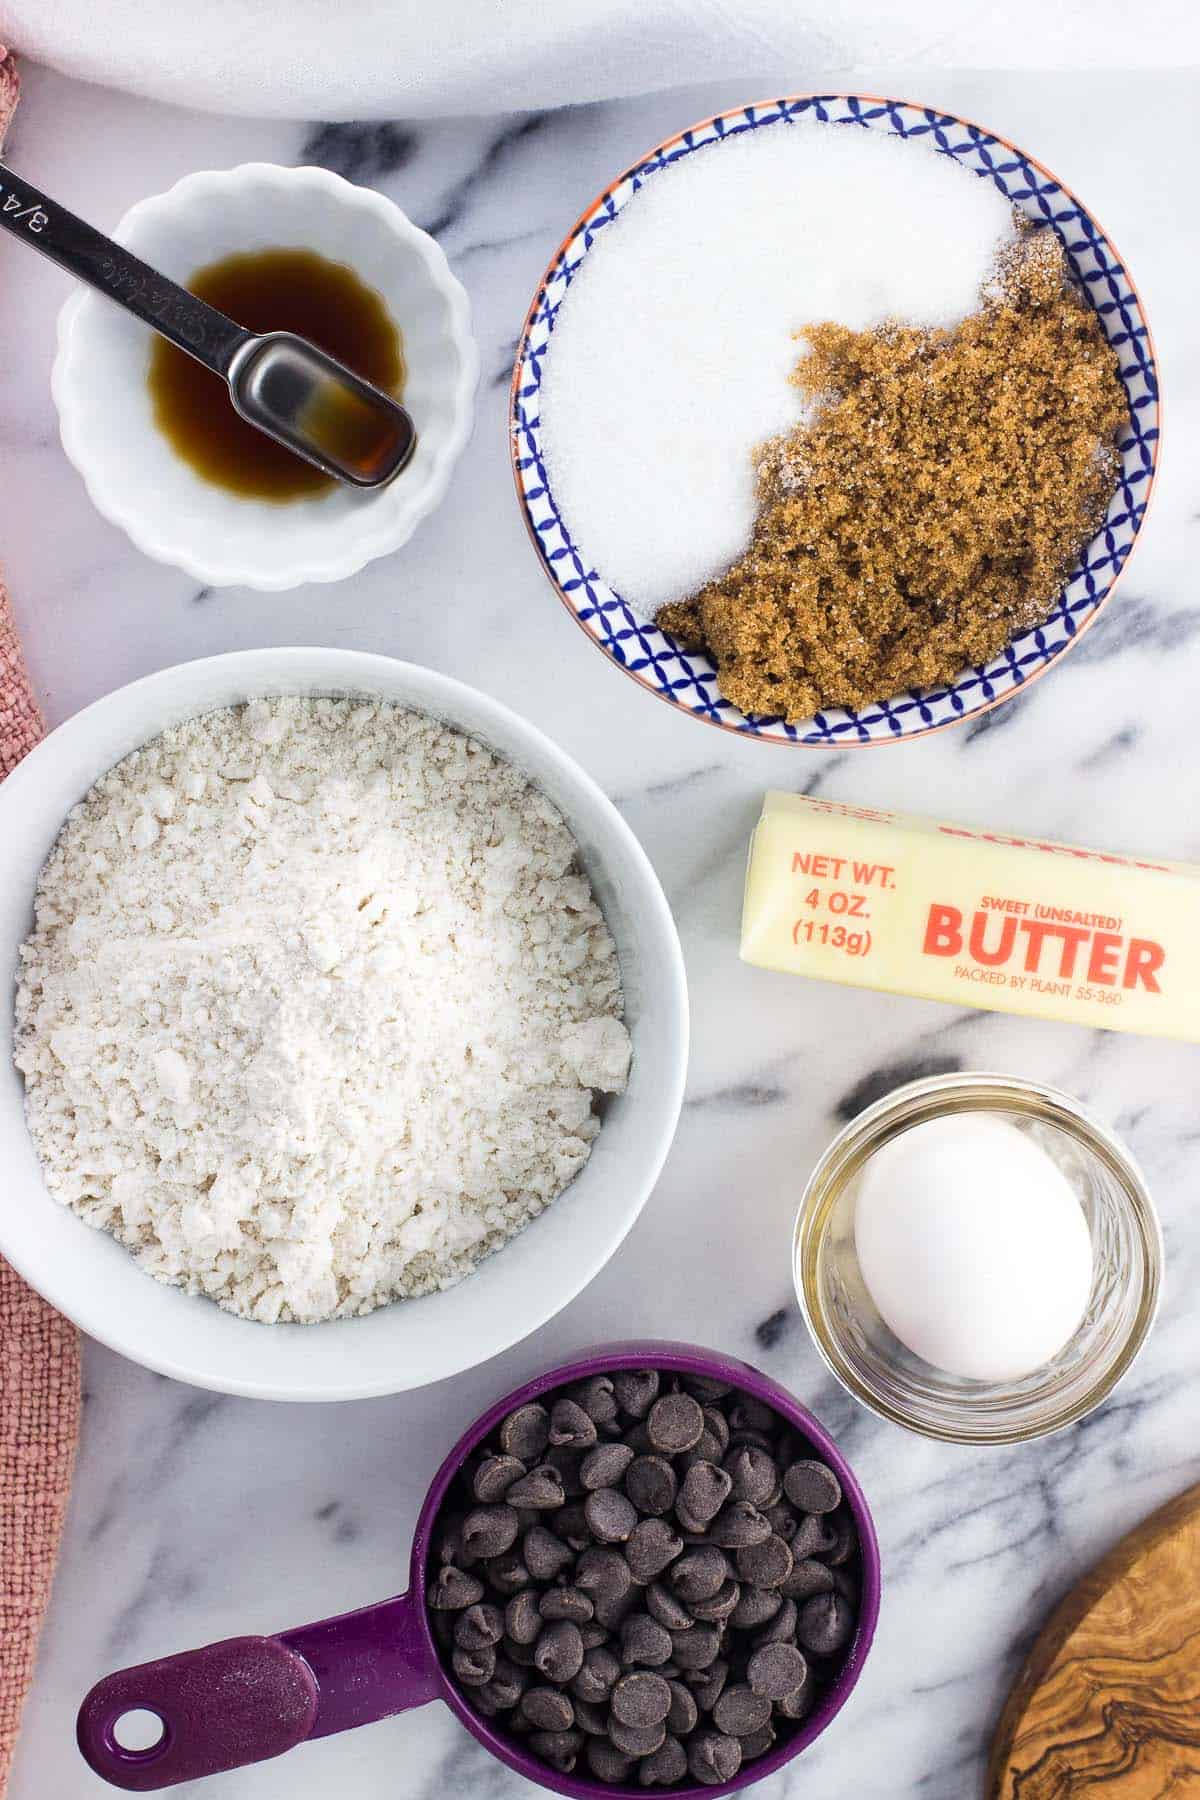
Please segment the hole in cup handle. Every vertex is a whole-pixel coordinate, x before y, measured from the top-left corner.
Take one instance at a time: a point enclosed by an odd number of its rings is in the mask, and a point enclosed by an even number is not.
[[[406,1595],[272,1637],[238,1637],[113,1673],[97,1683],[82,1702],[77,1721],[77,1742],[92,1771],[125,1792],[150,1792],[278,1756],[309,1738],[327,1735],[381,1719],[427,1702],[441,1692],[442,1678],[425,1622],[421,1596]],[[150,1712],[162,1722],[161,1736],[146,1749],[125,1749],[118,1739],[117,1726],[131,1712]]]

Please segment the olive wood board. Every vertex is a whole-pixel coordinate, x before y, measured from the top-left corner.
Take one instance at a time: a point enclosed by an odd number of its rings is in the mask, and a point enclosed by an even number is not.
[[[1178,1496],[1132,1531],[1069,1593],[1041,1631],[1014,1685],[993,1740],[986,1785],[989,1800],[1200,1800],[1200,1485]]]

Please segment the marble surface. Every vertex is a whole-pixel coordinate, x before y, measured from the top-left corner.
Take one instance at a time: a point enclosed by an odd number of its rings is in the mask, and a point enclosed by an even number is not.
[[[751,1358],[807,1400],[846,1447],[873,1502],[883,1548],[886,1594],[877,1645],[850,1707],[806,1757],[761,1789],[764,1800],[819,1793],[957,1800],[977,1792],[988,1733],[1023,1646],[1063,1589],[1140,1516],[1200,1475],[1196,1390],[1200,1248],[1197,1049],[802,983],[742,967],[734,954],[745,842],[768,782],[1080,841],[1200,860],[1193,757],[1200,609],[1191,575],[1199,535],[1200,347],[1193,324],[1198,232],[1192,175],[1200,138],[1193,71],[1114,78],[879,71],[863,90],[908,95],[983,120],[1046,162],[1096,210],[1142,287],[1166,372],[1168,438],[1159,494],[1134,564],[1108,614],[1049,680],[976,725],[912,745],[837,754],[751,746],[674,715],[616,677],[554,602],[524,537],[507,467],[504,403],[515,334],[546,257],[588,196],[662,134],[746,94],[712,88],[547,115],[449,123],[310,128],[192,116],[92,90],[31,70],[11,160],[101,226],[190,169],[254,158],[322,161],[393,196],[439,237],[471,296],[484,365],[476,432],[441,510],[406,549],[341,586],[284,593],[208,592],[144,559],[94,513],[58,445],[47,380],[63,277],[7,240],[0,244],[0,542],[36,680],[52,722],[144,671],[231,647],[318,641],[410,656],[479,684],[538,722],[605,785],[647,847],[679,920],[690,976],[695,1033],[686,1105],[673,1155],[641,1222],[603,1275],[551,1324],[493,1364],[412,1396],[320,1409],[249,1403],[176,1386],[89,1345],[85,1428],[68,1532],[9,1800],[89,1800],[111,1791],[85,1771],[72,1744],[76,1702],[99,1672],[234,1633],[286,1627],[382,1596],[405,1584],[409,1534],[427,1480],[458,1429],[498,1392],[581,1346],[635,1332],[699,1340]],[[1170,1275],[1162,1319],[1141,1361],[1112,1402],[1079,1429],[1030,1448],[987,1454],[918,1442],[863,1413],[824,1375],[792,1301],[787,1249],[798,1188],[830,1134],[867,1099],[918,1071],[987,1066],[1042,1077],[1077,1093],[1117,1125],[1146,1169],[1165,1223]],[[178,1791],[218,1800],[315,1800],[333,1790],[360,1800],[532,1794],[436,1707]],[[779,71],[778,90],[806,86],[806,70]]]

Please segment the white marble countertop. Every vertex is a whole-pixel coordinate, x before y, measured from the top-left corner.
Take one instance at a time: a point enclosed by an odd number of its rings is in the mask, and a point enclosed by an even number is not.
[[[287,1627],[381,1597],[405,1585],[410,1530],[428,1479],[455,1434],[493,1396],[578,1347],[635,1332],[703,1341],[753,1359],[811,1404],[851,1455],[874,1506],[884,1556],[884,1608],[876,1647],[851,1705],[814,1749],[757,1792],[961,1800],[978,1792],[987,1737],[1019,1656],[1049,1606],[1127,1526],[1200,1475],[1197,1403],[1200,1147],[1197,1049],[804,983],[742,967],[734,953],[745,846],[764,786],[804,782],[834,796],[1200,862],[1194,769],[1200,610],[1190,571],[1199,536],[1200,344],[1194,329],[1198,228],[1192,181],[1200,140],[1194,71],[1106,77],[879,72],[861,90],[912,96],[983,121],[1046,162],[1098,212],[1140,284],[1162,355],[1168,434],[1160,491],[1130,574],[1098,627],[1047,681],[975,726],[872,754],[788,751],[734,741],[655,705],[611,670],[553,602],[513,502],[504,426],[515,333],[548,254],[587,198],[654,140],[746,93],[712,88],[532,117],[426,124],[303,128],[178,113],[32,71],[9,151],[16,166],[102,226],[188,170],[246,160],[320,161],[385,190],[439,237],[471,296],[484,367],[475,434],[442,508],[407,548],[344,584],[273,595],[209,592],[146,560],[95,514],[59,447],[47,380],[63,276],[8,241],[0,245],[0,545],[35,677],[52,724],[109,689],[168,663],[235,647],[322,642],[408,656],[487,688],[539,724],[601,781],[640,836],[675,908],[688,964],[695,1027],[688,1096],[672,1158],[642,1220],[603,1275],[552,1323],[490,1366],[399,1399],[315,1409],[252,1403],[177,1386],[88,1345],[84,1435],[66,1540],[9,1800],[90,1800],[113,1791],[87,1773],[72,1743],[77,1700],[102,1671],[228,1635]],[[1115,1398],[1081,1428],[1038,1445],[999,1454],[936,1447],[861,1412],[823,1373],[792,1300],[787,1248],[798,1189],[823,1143],[863,1100],[916,1073],[965,1066],[1014,1070],[1064,1085],[1117,1124],[1146,1170],[1164,1220],[1169,1260],[1167,1302],[1146,1353]],[[492,1760],[436,1706],[179,1792],[215,1800],[315,1800],[331,1791],[366,1800],[536,1792]],[[805,87],[806,70],[780,71],[779,92]]]

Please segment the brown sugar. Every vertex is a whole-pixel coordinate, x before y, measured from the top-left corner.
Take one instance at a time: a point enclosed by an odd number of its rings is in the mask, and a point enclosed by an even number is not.
[[[1048,228],[1019,231],[976,312],[952,330],[887,325],[864,333],[826,322],[797,334],[811,347],[791,378],[810,403],[808,420],[758,452],[759,512],[750,548],[729,570],[689,600],[660,609],[657,624],[715,657],[722,692],[744,711],[802,720],[831,705],[859,709],[908,689],[947,683],[1047,616],[1077,556],[1102,519],[1118,479],[1116,436],[1129,417],[1117,359],[1094,312],[1071,284],[1058,240]]]

